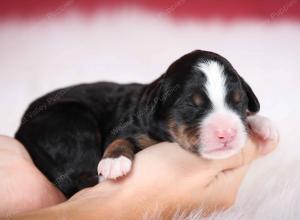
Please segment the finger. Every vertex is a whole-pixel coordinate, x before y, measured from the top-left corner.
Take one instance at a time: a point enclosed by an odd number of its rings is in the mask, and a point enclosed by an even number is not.
[[[205,198],[205,203],[204,210],[206,216],[214,212],[219,211],[225,210],[231,207],[235,202],[241,183],[245,176],[250,166],[246,165],[235,169],[219,173],[210,183],[206,189]]]
[[[241,184],[241,183],[245,176],[250,166],[249,164],[237,168],[228,170],[221,172],[217,175],[215,179],[215,183],[220,190],[228,191],[233,194],[237,193]]]
[[[273,140],[263,141],[257,138],[252,136],[252,137],[248,139],[246,144],[244,148],[237,154],[229,158],[220,160],[216,160],[212,161],[212,167],[218,172],[243,166],[249,164],[254,160],[262,156],[270,153],[276,148],[278,144],[278,140]]]
[[[237,168],[224,171],[217,174],[210,184],[214,189],[214,190],[218,192],[217,194],[225,194],[229,196],[229,197],[233,197],[238,191],[242,181],[244,178],[250,166],[251,165],[245,165]]]

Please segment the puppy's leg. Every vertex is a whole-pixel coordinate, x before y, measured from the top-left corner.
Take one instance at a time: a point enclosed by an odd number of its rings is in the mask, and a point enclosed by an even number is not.
[[[134,157],[134,145],[129,141],[125,139],[117,139],[111,143],[106,149],[103,156],[102,160],[99,162],[98,167],[98,173],[102,175],[105,179],[115,179],[122,176],[127,174],[130,170],[132,165],[132,161]]]
[[[279,136],[277,128],[274,125],[271,121],[271,120],[265,117],[257,115],[255,115],[247,117],[247,121],[250,128],[253,133],[257,135],[262,139],[267,141],[268,140],[278,140]]]

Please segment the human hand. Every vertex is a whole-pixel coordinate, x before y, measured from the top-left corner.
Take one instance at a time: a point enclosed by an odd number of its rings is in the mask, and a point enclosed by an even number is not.
[[[121,179],[115,181],[107,180],[91,188],[85,189],[74,195],[71,199],[66,202],[54,207],[25,215],[15,219],[56,219],[61,216],[67,219],[99,219],[99,217],[110,219],[139,219],[145,215],[145,213],[151,214],[159,212],[164,219],[169,219],[177,210],[188,211],[201,207],[205,215],[230,207],[234,203],[242,180],[247,171],[250,163],[254,160],[274,150],[278,144],[278,140],[262,140],[256,137],[248,140],[247,144],[240,153],[230,158],[222,160],[205,160],[198,156],[184,150],[174,143],[162,143],[143,150],[136,155],[134,165],[131,173],[127,176]]]

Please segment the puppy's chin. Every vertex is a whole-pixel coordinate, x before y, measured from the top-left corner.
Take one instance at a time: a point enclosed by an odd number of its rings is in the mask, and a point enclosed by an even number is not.
[[[225,159],[230,157],[238,153],[242,148],[243,147],[230,147],[220,150],[211,151],[199,150],[199,153],[203,158],[208,159],[214,159],[212,160],[221,159]]]
[[[203,158],[210,159],[225,159],[232,156],[236,154],[244,147],[246,140],[246,135],[242,133],[238,135],[238,138],[234,141],[226,146],[219,143],[219,144],[211,142],[209,145],[209,143],[203,144],[202,145],[198,147],[198,152]]]

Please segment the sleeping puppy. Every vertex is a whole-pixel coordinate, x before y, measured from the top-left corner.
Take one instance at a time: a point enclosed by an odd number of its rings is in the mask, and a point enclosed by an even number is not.
[[[254,115],[260,108],[260,103],[250,87],[225,58],[213,52],[196,50],[176,60],[161,77],[149,84],[129,84],[123,85],[105,82],[79,85],[57,90],[46,95],[33,102],[25,113],[19,129],[15,137],[25,145],[37,167],[68,197],[85,187],[94,185],[98,183],[98,173],[107,179],[115,179],[126,174],[130,171],[135,153],[156,143],[165,141],[176,142],[183,148],[208,159],[220,159],[229,157],[241,150],[245,143],[250,129],[264,139],[271,139],[276,138],[276,131],[268,119]]]

